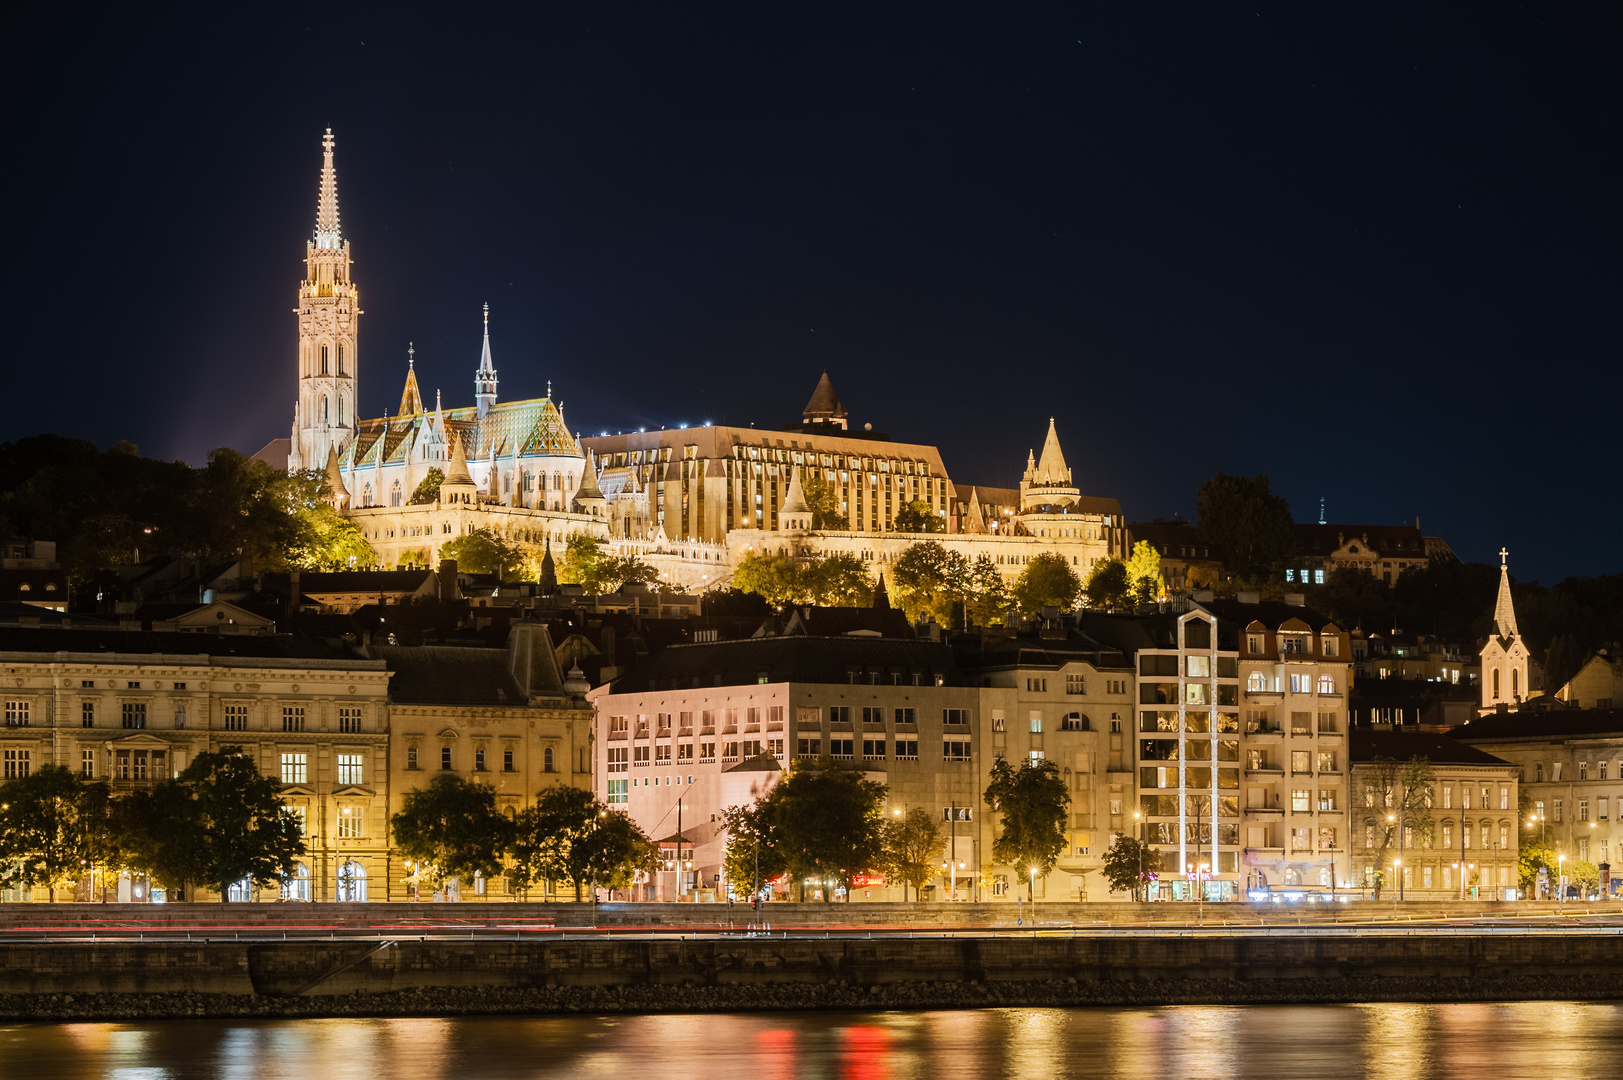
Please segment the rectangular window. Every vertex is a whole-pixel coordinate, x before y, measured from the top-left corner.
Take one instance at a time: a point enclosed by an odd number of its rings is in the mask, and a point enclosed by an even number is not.
[[[682,743],[677,748],[677,758],[678,764],[689,764],[693,761],[694,755],[694,747],[692,743]]]
[[[91,701],[83,701],[81,704],[81,725],[86,728],[93,727],[95,723],[95,702]]]
[[[865,739],[863,743],[863,757],[869,759],[884,759],[886,751],[886,741],[882,739]]]
[[[943,761],[969,761],[971,754],[971,744],[969,740],[945,740],[943,746]]]
[[[1322,751],[1318,753],[1318,771],[1321,773],[1334,773],[1337,771],[1336,766],[1336,755],[1334,751]]]
[[[650,759],[650,748],[646,745],[637,745],[632,748],[632,762],[634,767],[648,767]]]
[[[1067,674],[1066,679],[1066,691],[1067,695],[1083,695],[1086,693],[1085,686],[1085,675],[1078,673],[1076,674]]]
[[[419,752],[417,747],[413,746],[407,749],[407,763],[406,768],[409,770],[415,770],[419,769]]]
[[[1563,821],[1563,809],[1564,801],[1560,799],[1555,799],[1552,804],[1553,811],[1551,820],[1558,823]]]
[[[849,759],[854,758],[854,739],[830,739],[829,748],[830,756],[837,759]]]
[[[514,750],[509,749],[503,750],[503,771],[509,773],[515,772]]]
[[[1447,785],[1442,788],[1442,807],[1445,809],[1451,809],[1453,805],[1453,789]]]
[[[1306,751],[1291,751],[1291,770],[1293,774],[1309,774],[1311,769],[1310,761],[1312,752]]]
[[[799,738],[797,742],[797,756],[804,758],[809,757],[813,758],[821,756],[821,738]]]
[[[93,779],[95,775],[95,769],[96,751],[89,749],[81,750],[81,777],[87,779]]]
[[[830,706],[828,712],[828,718],[830,723],[839,724],[850,724],[852,717],[852,711],[850,706]]]
[[[1040,714],[1033,714],[1029,721],[1031,733],[1041,733],[1043,729],[1043,722]]]
[[[1510,790],[1508,786],[1501,786],[1499,789],[1499,808],[1502,810],[1510,810]],[[1605,778],[1603,773],[1602,779]]]
[[[918,760],[918,740],[896,739],[894,749],[894,757],[898,760]]]
[[[739,744],[735,741],[729,741],[722,744],[722,752],[723,760],[736,760],[739,755]]]
[[[307,755],[302,753],[284,753],[280,755],[281,765],[281,783],[286,784],[306,784],[308,780]]]
[[[448,771],[452,770],[452,749],[448,746],[442,746],[441,751],[441,761],[440,766],[442,771]]]
[[[608,780],[608,804],[623,804],[628,802],[628,779]]]
[[[1608,816],[1608,799],[1605,795],[1598,798],[1598,805],[1597,807],[1599,820],[1606,820]]]
[[[224,726],[227,731],[245,731],[247,727],[248,709],[248,704],[226,704],[224,708]]]
[[[283,808],[295,818],[299,835],[303,837],[308,836],[307,823],[307,806],[284,806]]]
[[[351,754],[339,753],[337,757],[337,781],[339,785],[349,785],[358,786],[363,784],[363,760],[361,754]]]
[[[304,732],[305,708],[301,706],[284,706],[282,710],[282,731],[287,732]]]
[[[1578,763],[1578,781],[1588,781],[1589,764],[1587,761]]]
[[[970,714],[968,709],[943,709],[943,724],[955,726],[967,725],[970,721]]]
[[[1321,811],[1334,811],[1337,809],[1336,804],[1336,789],[1319,789],[1318,809]]]
[[[785,740],[781,738],[772,738],[767,740],[767,752],[772,756],[781,760],[785,755],[784,749],[785,745]]]
[[[362,836],[361,824],[363,815],[357,808],[349,806],[342,806],[339,810],[337,821],[337,835],[339,839],[358,839]]]
[[[1307,852],[1312,850],[1312,830],[1308,828],[1293,828],[1291,832],[1292,836],[1292,843],[1291,847],[1293,852]]]
[[[629,747],[610,747],[607,751],[607,773],[620,773],[627,772],[629,767]],[[512,752],[508,751],[509,758]]]
[[[361,731],[361,709],[357,707],[339,707],[339,729],[341,733],[357,733]]]
[[[672,748],[670,744],[661,744],[655,747],[655,766],[670,766],[672,758]]]
[[[1577,821],[1586,823],[1589,819],[1589,801],[1586,797],[1578,800],[1578,816]]]
[[[916,709],[910,707],[906,708],[895,708],[893,716],[895,723],[899,725],[911,725],[916,724]]]
[[[1308,789],[1292,789],[1292,811],[1296,813],[1309,813],[1312,809],[1312,792]]]
[[[139,702],[124,702],[122,706],[122,726],[127,729],[144,729],[146,725],[146,704]]]
[[[716,744],[713,742],[701,742],[699,746],[700,756],[700,761],[714,761],[716,756]]]
[[[869,726],[883,726],[885,722],[885,709],[881,707],[862,707],[862,724]]]

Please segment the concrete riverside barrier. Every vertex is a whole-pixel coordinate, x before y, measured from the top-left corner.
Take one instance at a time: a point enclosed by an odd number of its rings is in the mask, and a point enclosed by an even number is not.
[[[196,1016],[434,1015],[478,1012],[689,1011],[785,1008],[923,1008],[1019,1005],[1500,1000],[1547,998],[1623,998],[1623,934],[1570,933],[1261,935],[1017,936],[679,938],[667,936],[445,940],[393,939],[267,942],[239,940],[0,943],[0,1019],[67,1019]]]

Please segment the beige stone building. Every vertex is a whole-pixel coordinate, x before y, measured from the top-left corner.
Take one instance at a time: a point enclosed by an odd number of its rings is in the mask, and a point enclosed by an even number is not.
[[[1558,700],[1578,708],[1604,710],[1613,708],[1623,700],[1623,660],[1613,658],[1606,649],[1602,649],[1589,659],[1579,671],[1553,695]]]
[[[1354,889],[1371,890],[1378,872],[1385,882],[1383,897],[1403,900],[1515,899],[1518,872],[1520,769],[1512,763],[1480,748],[1435,734],[1359,727],[1351,733],[1355,830],[1342,872],[1349,872]],[[1429,797],[1430,828],[1416,828],[1414,822],[1381,821],[1391,815],[1375,762],[1381,758],[1402,763],[1418,757],[1430,763],[1434,776]],[[1401,794],[1394,791],[1393,803],[1402,802]]]

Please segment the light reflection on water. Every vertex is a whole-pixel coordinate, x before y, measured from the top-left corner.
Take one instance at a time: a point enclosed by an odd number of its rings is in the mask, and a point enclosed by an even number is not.
[[[416,1080],[508,1080],[565,1075],[584,1078],[669,1075],[677,1068],[713,1080],[958,1080],[1112,1077],[1121,1080],[1222,1077],[1268,1080],[1365,1077],[1391,1080],[1605,1074],[1623,1051],[1623,1005],[1533,1002],[1492,1004],[1054,1009],[988,1009],[971,1011],[275,1021],[218,1021],[0,1026],[0,1078],[112,1080],[353,1080],[406,1077]]]

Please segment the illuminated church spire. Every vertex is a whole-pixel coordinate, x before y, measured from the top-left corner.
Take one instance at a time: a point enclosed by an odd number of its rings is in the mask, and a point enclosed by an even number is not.
[[[481,420],[495,404],[497,395],[497,374],[492,365],[492,360],[489,335],[489,307],[488,302],[484,305],[484,338],[480,365],[476,375],[476,397],[477,415]]]
[[[321,469],[334,449],[341,455],[355,434],[358,391],[358,319],[360,314],[358,291],[350,278],[350,247],[340,232],[335,161],[335,141],[330,128],[322,139],[323,157],[318,186],[318,201],[315,228],[306,246],[306,277],[300,285],[296,314],[299,326],[298,395],[289,456],[290,470]]]

